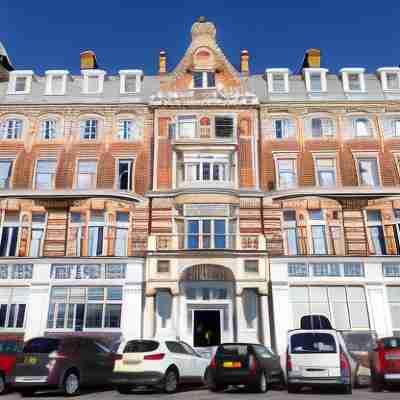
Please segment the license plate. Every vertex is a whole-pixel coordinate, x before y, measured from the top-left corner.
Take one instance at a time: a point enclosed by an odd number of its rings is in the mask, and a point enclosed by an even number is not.
[[[30,356],[28,356],[24,358],[24,364],[29,365],[33,365],[37,364],[38,360],[36,357]]]
[[[307,377],[326,377],[329,375],[327,370],[323,370],[323,369],[321,370],[306,370],[304,371],[304,375]]]
[[[224,362],[223,365],[224,368],[241,368],[242,365],[241,362]]]

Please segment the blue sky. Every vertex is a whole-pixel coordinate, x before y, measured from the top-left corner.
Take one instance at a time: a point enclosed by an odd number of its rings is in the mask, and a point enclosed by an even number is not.
[[[305,48],[316,47],[322,49],[323,65],[333,73],[346,66],[364,67],[373,72],[377,67],[400,65],[400,2],[389,0],[378,2],[369,0],[301,1],[272,2],[267,0],[240,2],[236,0],[160,1],[115,0],[111,1],[57,0],[0,0],[0,39],[6,47],[13,63],[19,69],[32,69],[40,75],[47,69],[67,69],[74,73],[79,73],[79,52],[89,48],[96,52],[100,67],[112,74],[123,68],[142,68],[146,74],[156,74],[159,49],[166,49],[168,56],[168,65],[170,69],[176,65],[189,43],[191,25],[199,15],[204,15],[216,24],[219,44],[234,65],[238,64],[240,49],[248,48],[251,58],[251,72],[260,73],[268,67],[288,67],[295,71],[299,68]]]

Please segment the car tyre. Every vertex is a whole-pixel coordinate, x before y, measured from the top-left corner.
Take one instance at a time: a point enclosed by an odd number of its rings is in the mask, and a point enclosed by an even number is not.
[[[352,394],[352,385],[350,382],[349,384],[345,384],[343,387],[343,394],[350,395]]]
[[[132,388],[131,386],[117,386],[116,389],[120,394],[129,394],[131,392]]]
[[[2,374],[0,374],[0,395],[2,395],[6,392],[7,388],[7,387],[4,375]]]
[[[268,380],[267,376],[265,372],[264,372],[262,373],[261,373],[257,383],[253,388],[255,392],[260,393],[266,393],[268,390]]]
[[[297,393],[299,392],[300,388],[299,386],[294,384],[288,383],[287,385],[287,389],[288,393],[292,394]]]
[[[63,390],[65,395],[68,396],[73,396],[78,394],[80,389],[80,382],[78,373],[75,371],[70,371],[68,372],[67,372],[64,378],[63,385]]]
[[[178,390],[179,382],[179,378],[177,370],[173,368],[171,368],[166,371],[164,378],[163,388],[163,392],[170,394],[174,393]]]

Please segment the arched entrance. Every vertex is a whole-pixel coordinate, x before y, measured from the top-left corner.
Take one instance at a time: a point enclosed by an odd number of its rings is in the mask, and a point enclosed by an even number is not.
[[[182,274],[180,281],[180,290],[182,302],[181,325],[181,338],[198,348],[204,348],[218,346],[221,342],[234,341],[234,326],[233,322],[234,318],[233,300],[235,295],[235,279],[231,270],[223,266],[210,264],[199,264],[186,269]]]

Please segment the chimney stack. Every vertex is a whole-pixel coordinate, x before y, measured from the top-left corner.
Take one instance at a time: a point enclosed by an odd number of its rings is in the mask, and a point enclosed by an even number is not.
[[[249,55],[248,50],[245,49],[241,51],[240,62],[241,73],[244,75],[249,75]]]
[[[162,75],[166,73],[166,68],[167,70],[166,64],[167,60],[166,59],[166,53],[164,50],[160,50],[159,55],[159,74]]]
[[[82,70],[93,69],[97,69],[98,67],[96,55],[92,50],[88,50],[80,53],[80,69]]]
[[[313,49],[315,48],[306,50],[303,63],[302,68],[320,68],[321,66],[321,51],[318,49]]]

